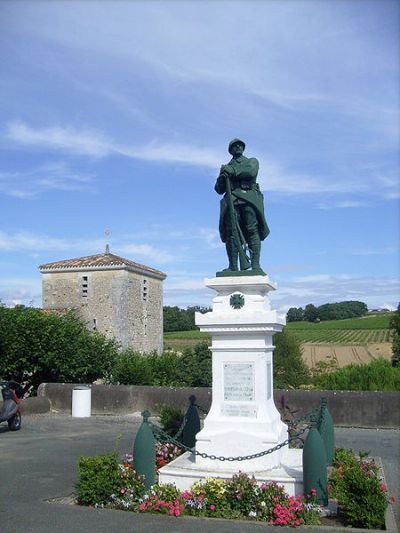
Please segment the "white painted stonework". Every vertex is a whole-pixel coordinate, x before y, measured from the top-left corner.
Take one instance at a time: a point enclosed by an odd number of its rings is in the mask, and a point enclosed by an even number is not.
[[[269,280],[268,276],[240,276],[234,277],[218,277],[205,280],[205,285],[216,291],[211,312],[204,314],[196,313],[196,323],[202,331],[209,333],[212,338],[212,404],[201,431],[196,436],[196,451],[219,457],[240,457],[255,454],[271,448],[288,439],[287,427],[282,421],[273,399],[273,350],[272,337],[274,333],[281,331],[285,323],[285,317],[271,309],[268,293],[276,288]],[[258,458],[239,461],[223,461],[185,454],[160,470],[160,483],[175,482],[180,489],[188,488],[195,480],[215,476],[228,478],[240,471],[253,475],[260,481],[275,480],[284,485],[289,494],[298,494],[302,489],[301,450],[290,450],[285,446],[279,450]],[[235,300],[244,305],[239,308],[233,307],[234,295],[242,295]]]

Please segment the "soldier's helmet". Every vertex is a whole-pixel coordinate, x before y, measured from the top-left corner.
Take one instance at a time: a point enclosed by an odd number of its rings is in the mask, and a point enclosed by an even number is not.
[[[244,150],[245,148],[245,144],[241,139],[235,138],[231,141],[230,142],[228,148],[229,153],[232,154],[232,153],[231,149],[233,145],[237,143],[241,143],[243,147]]]

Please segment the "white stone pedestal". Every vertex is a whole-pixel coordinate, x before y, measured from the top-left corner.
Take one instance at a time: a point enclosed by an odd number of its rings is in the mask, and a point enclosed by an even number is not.
[[[238,276],[234,277],[219,277],[205,280],[205,285],[218,293],[213,300],[212,311],[206,314],[196,313],[196,323],[202,331],[210,333],[212,340],[212,404],[201,431],[196,436],[196,451],[219,457],[241,457],[256,454],[280,444],[288,438],[287,427],[282,421],[273,399],[273,350],[272,337],[274,333],[281,331],[286,320],[270,307],[268,293],[276,288],[266,276]],[[239,470],[255,476],[262,481],[271,480],[280,481],[291,494],[298,494],[302,488],[301,460],[297,450],[289,450],[287,445],[279,450],[258,458],[239,461],[223,461],[197,456],[184,455],[160,470],[160,483],[175,482],[179,488],[188,488],[195,478],[200,479],[213,476],[230,477]]]

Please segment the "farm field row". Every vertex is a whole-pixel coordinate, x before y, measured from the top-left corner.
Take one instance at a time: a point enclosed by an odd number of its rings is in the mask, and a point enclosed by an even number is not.
[[[345,330],[347,329],[289,329],[288,327],[287,331],[298,339],[302,343],[329,343],[345,345],[352,344],[364,345],[370,343],[377,343],[390,342],[390,329],[378,329],[374,330],[362,329],[357,330],[353,329]]]

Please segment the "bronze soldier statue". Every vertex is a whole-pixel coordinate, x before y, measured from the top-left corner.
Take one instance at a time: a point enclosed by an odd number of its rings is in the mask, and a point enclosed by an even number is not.
[[[218,194],[224,194],[221,205],[219,228],[221,239],[225,243],[229,262],[228,268],[216,274],[218,276],[239,275],[265,275],[260,265],[261,242],[269,235],[269,229],[264,214],[264,206],[263,195],[256,181],[260,162],[255,158],[248,158],[243,155],[245,144],[242,140],[235,138],[229,144],[228,150],[232,157],[231,161],[227,164],[222,166],[214,188]]]

